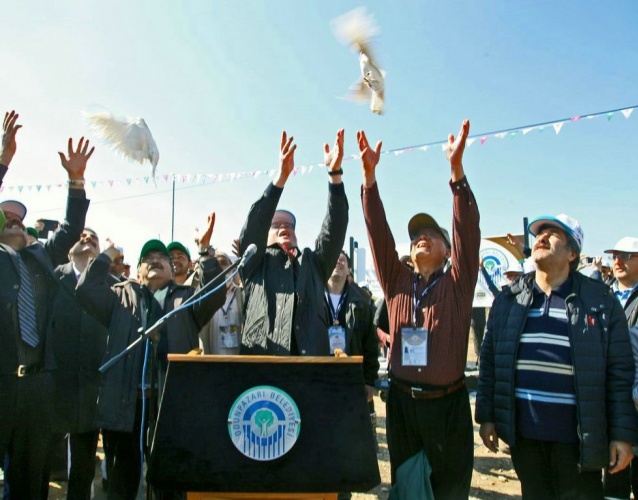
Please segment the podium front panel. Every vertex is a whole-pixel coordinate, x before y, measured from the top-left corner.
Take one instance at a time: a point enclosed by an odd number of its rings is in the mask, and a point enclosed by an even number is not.
[[[365,395],[361,358],[325,358],[245,356],[169,356],[169,364],[149,461],[148,479],[155,487],[188,491],[263,492],[308,492],[367,491],[380,483],[375,442]],[[257,460],[244,455],[234,445],[229,432],[229,414],[240,395],[257,386],[273,387],[285,392],[295,403],[301,420],[297,440],[288,452],[272,460]]]

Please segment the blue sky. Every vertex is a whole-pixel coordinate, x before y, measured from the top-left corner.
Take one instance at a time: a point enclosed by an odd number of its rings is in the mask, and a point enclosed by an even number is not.
[[[638,105],[637,31],[638,5],[635,1],[520,1],[450,2],[200,1],[161,2],[116,0],[109,2],[17,2],[0,21],[2,74],[0,81],[0,102],[3,110],[17,109],[21,116],[19,147],[0,198],[18,198],[29,206],[28,223],[40,217],[62,218],[65,194],[61,189],[16,189],[20,186],[57,184],[66,180],[56,152],[65,148],[67,138],[90,134],[80,112],[99,105],[119,115],[142,116],[152,131],[160,151],[159,174],[211,174],[264,171],[277,168],[279,139],[284,129],[296,136],[298,167],[321,163],[323,142],[332,143],[337,128],[346,128],[346,155],[356,154],[355,131],[363,128],[372,142],[382,138],[385,150],[444,140],[467,116],[472,122],[471,135]],[[621,114],[565,124],[558,135],[551,128],[508,139],[475,142],[465,153],[465,169],[479,204],[483,236],[522,231],[522,217],[565,212],[580,220],[585,232],[584,252],[596,255],[625,235],[638,236],[634,223],[638,202],[636,198],[638,111],[626,119]],[[171,183],[128,185],[124,179],[145,177],[151,169],[122,159],[100,143],[87,169],[88,181],[116,181],[86,187],[92,202],[86,223],[124,247],[129,262],[135,262],[143,241],[153,237],[171,240]],[[407,221],[415,212],[427,211],[449,228],[451,220],[449,167],[440,148],[383,156],[376,177],[398,245],[407,246]],[[211,210],[218,214],[212,243],[226,250],[239,232],[249,208],[270,181],[266,174],[229,181],[200,184],[177,182],[175,197],[175,237],[192,247],[193,227],[202,225]],[[366,106],[340,99],[358,76],[358,56],[335,39],[329,21],[362,4],[374,15],[381,30],[373,45],[380,65],[387,73],[387,107],[384,116],[374,116]],[[299,244],[312,246],[325,211],[328,181],[324,170],[314,169],[290,178],[280,205],[297,213]],[[367,247],[360,202],[361,168],[357,160],[344,163],[346,189],[350,203],[350,235]]]

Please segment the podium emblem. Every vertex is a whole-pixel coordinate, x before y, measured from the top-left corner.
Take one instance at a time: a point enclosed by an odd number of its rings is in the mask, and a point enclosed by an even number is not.
[[[228,417],[228,429],[231,440],[239,452],[252,459],[260,461],[267,461],[276,459],[287,453],[295,444],[299,435],[301,421],[299,411],[295,402],[284,390],[271,386],[257,386],[247,390],[236,399],[231,408]]]

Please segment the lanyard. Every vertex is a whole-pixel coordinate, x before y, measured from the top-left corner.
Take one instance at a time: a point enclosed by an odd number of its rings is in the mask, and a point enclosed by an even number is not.
[[[326,289],[326,300],[328,304],[329,310],[333,323],[336,327],[339,323],[338,319],[341,308],[344,303],[347,296],[347,290],[342,294],[338,303],[336,310],[335,309],[332,300],[328,291]]]
[[[413,282],[413,302],[414,306],[413,317],[413,325],[415,329],[417,326],[417,313],[419,305],[423,299],[427,294],[438,282],[441,278],[441,275],[433,282],[423,290],[420,296],[417,301],[417,283],[420,277],[421,276],[415,274]]]
[[[224,310],[223,305],[221,308],[223,314],[225,318],[228,318],[228,314],[230,310],[235,299],[236,295],[235,291],[233,290],[232,298],[231,299],[228,305],[228,307]]]

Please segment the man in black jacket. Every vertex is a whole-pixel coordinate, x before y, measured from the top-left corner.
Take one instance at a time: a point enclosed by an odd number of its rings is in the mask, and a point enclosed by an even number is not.
[[[113,454],[114,463],[108,478],[108,497],[115,499],[134,499],[137,494],[141,476],[140,432],[146,437],[150,416],[149,405],[155,402],[165,374],[168,353],[185,354],[199,346],[198,333],[225,301],[225,286],[203,300],[176,313],[153,337],[153,354],[149,354],[151,345],[141,343],[104,373],[99,393],[96,423],[106,437]],[[172,277],[172,266],[168,249],[160,240],[149,240],[142,248],[138,265],[138,282],[128,281],[111,286],[106,281],[112,260],[121,254],[113,243],[91,262],[81,276],[76,291],[78,299],[88,312],[109,329],[105,360],[109,360],[123,351],[140,337],[139,328],[147,329],[167,313],[176,309],[197,291],[193,287],[174,284]],[[200,263],[203,273],[200,288],[223,271],[215,259],[201,258]],[[156,369],[144,371],[146,355]],[[146,409],[146,419],[142,419],[142,411]],[[152,378],[160,383],[153,383]]]
[[[328,209],[314,249],[298,249],[295,231],[296,220],[293,214],[276,208],[285,185],[294,168],[294,151],[293,138],[282,133],[279,173],[275,181],[269,185],[263,195],[251,208],[240,236],[239,250],[242,254],[251,243],[257,245],[257,253],[240,272],[245,289],[245,317],[240,354],[329,356],[329,345],[326,333],[328,327],[323,310],[325,284],[332,272],[344,243],[348,220],[348,204],[341,178],[344,131],[339,130],[332,150],[325,144],[325,162],[328,167],[329,183]]]
[[[53,348],[57,369],[54,375],[56,416],[54,426],[55,432],[64,435],[69,434],[70,463],[67,496],[71,498],[90,498],[91,486],[95,472],[95,458],[99,431],[94,423],[100,379],[99,368],[105,352],[108,332],[106,327],[85,311],[76,299],[76,287],[79,277],[88,264],[89,259],[96,257],[100,251],[99,237],[91,228],[85,228],[80,238],[69,251],[69,262],[56,268],[54,272],[60,287],[53,314]],[[118,281],[110,274],[106,279],[112,285]]]
[[[84,170],[93,150],[88,151],[89,143],[82,138],[74,151],[71,138],[68,144],[68,159],[63,153],[59,153],[62,165],[68,174],[69,188],[65,221],[45,244],[26,246],[27,234],[24,222],[26,207],[20,202],[11,200],[0,203],[0,207],[7,219],[0,235],[0,302],[2,309],[0,316],[0,399],[2,406],[0,413],[0,459],[8,455],[9,467],[6,476],[12,498],[38,498],[46,495],[47,484],[43,481],[52,429],[53,403],[53,385],[52,372],[56,366],[53,357],[51,324],[53,306],[59,287],[53,272],[55,266],[66,262],[70,248],[80,237],[89,203],[84,190]],[[0,159],[0,185],[16,150],[16,134],[21,126],[17,124],[18,115],[14,111],[5,114]]]
[[[611,288],[623,307],[629,330],[638,327],[638,237],[623,237],[611,248],[604,252],[611,255],[614,280],[611,284]],[[605,498],[629,499],[633,488],[634,497],[638,496],[638,458],[633,458],[631,466],[617,474],[613,475],[605,471],[604,486]],[[631,343],[635,342],[637,333],[633,330],[629,333],[634,336]],[[634,356],[636,356],[636,349],[634,344]],[[638,368],[638,358],[636,363]]]
[[[475,418],[480,425],[481,438],[488,449],[496,452],[499,438],[510,445],[512,461],[521,484],[523,498],[603,498],[601,470],[608,466],[612,474],[625,469],[633,457],[631,444],[638,441],[637,417],[631,398],[631,389],[634,377],[634,365],[626,322],[620,304],[607,287],[576,272],[583,241],[583,230],[575,219],[563,214],[554,217],[542,217],[530,222],[529,232],[536,237],[532,255],[537,271],[526,275],[499,294],[493,304],[482,349]]]

